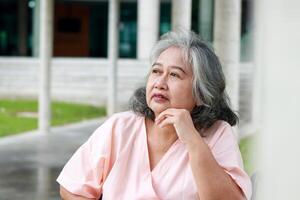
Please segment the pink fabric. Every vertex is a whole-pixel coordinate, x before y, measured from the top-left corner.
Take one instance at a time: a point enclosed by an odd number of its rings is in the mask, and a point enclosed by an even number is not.
[[[188,153],[184,144],[177,140],[166,153],[152,171],[150,170],[145,123],[145,118],[130,112],[117,113],[111,117],[93,133],[91,137],[78,149],[65,166],[57,179],[58,182],[69,191],[75,194],[91,198],[99,198],[103,192],[103,200],[110,199],[133,199],[137,200],[148,199],[198,199],[197,190],[189,164],[188,159]],[[227,123],[223,121],[218,121],[208,130],[214,133],[205,139],[217,161],[224,169],[236,182],[242,190],[247,198],[250,199],[251,193],[251,183],[249,178],[243,170],[243,166],[239,149],[236,140],[233,136],[231,126]]]

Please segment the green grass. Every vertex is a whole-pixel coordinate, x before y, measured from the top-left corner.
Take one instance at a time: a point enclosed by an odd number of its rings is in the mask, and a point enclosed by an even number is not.
[[[253,155],[256,138],[254,133],[253,135],[247,137],[241,140],[239,145],[240,149],[243,159],[244,163],[244,167],[246,171],[249,175],[252,175],[255,170],[255,163],[253,159]]]
[[[22,112],[30,112],[37,113],[38,109],[38,105],[37,101],[31,100],[18,100],[0,99],[0,137],[17,134],[23,132],[31,130],[37,129],[37,118],[27,117],[17,115]],[[68,123],[82,121],[82,120],[105,116],[106,114],[105,108],[79,104],[58,102],[54,102],[51,104],[52,108],[52,119],[51,124],[54,126],[66,124]]]

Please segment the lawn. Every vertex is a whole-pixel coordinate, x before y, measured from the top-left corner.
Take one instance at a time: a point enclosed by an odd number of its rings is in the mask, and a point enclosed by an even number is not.
[[[37,101],[31,100],[18,100],[0,99],[0,137],[16,134],[27,131],[37,129],[37,117],[38,105]],[[101,117],[106,115],[106,111],[104,107],[98,107],[87,105],[59,102],[52,102],[52,119],[51,124],[54,126],[61,125],[69,123],[81,121],[87,119]]]

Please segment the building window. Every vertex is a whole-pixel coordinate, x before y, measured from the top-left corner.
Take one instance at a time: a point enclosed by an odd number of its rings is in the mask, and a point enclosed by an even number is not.
[[[161,2],[160,7],[160,22],[159,31],[159,35],[161,35],[171,30],[171,3],[169,2]]]
[[[0,1],[0,55],[9,56],[29,56],[32,54],[31,52],[32,22],[31,24],[32,8],[29,3],[33,0],[23,1],[11,0],[9,1]]]
[[[137,42],[137,4],[136,2],[132,3],[126,2],[121,2],[120,5],[120,23],[119,44],[119,56],[122,58],[136,58],[136,54],[137,48],[136,46]]]
[[[241,61],[246,62],[252,61],[253,59],[253,51],[254,53],[253,40],[253,1],[249,0],[243,0],[242,2],[241,15],[241,48],[240,53],[241,57]]]
[[[58,20],[58,31],[64,33],[77,33],[81,31],[81,23],[80,19],[76,18],[65,17],[67,18],[62,18]]]

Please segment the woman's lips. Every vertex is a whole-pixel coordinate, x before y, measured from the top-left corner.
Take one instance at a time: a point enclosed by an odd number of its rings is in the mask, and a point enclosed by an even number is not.
[[[155,102],[159,103],[163,103],[168,100],[164,95],[160,94],[154,94],[152,97]]]

